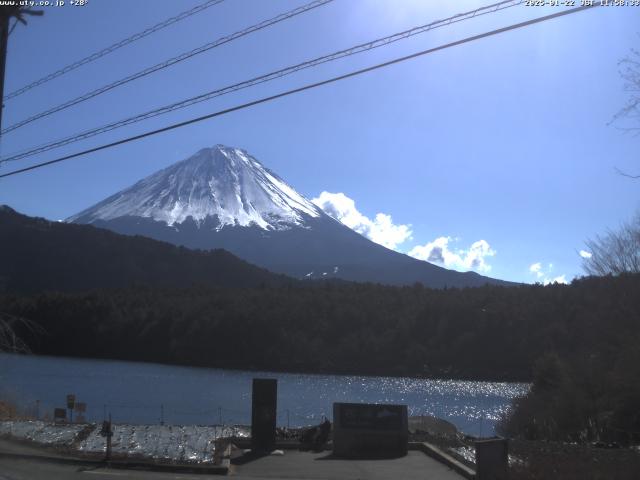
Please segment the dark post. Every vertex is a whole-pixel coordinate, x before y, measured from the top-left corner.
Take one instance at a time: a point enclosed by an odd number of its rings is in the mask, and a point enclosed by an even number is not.
[[[106,450],[105,461],[110,461],[111,457],[112,446],[111,437],[113,436],[113,432],[111,418],[111,414],[109,414],[109,420],[104,420],[100,434],[106,438]]]
[[[73,423],[73,411],[75,404],[75,395],[73,394],[68,394],[67,397],[67,407],[70,411],[70,423]]]
[[[276,412],[277,410],[277,379],[260,379],[254,378],[252,389],[252,406],[251,445],[254,452],[258,451],[263,452],[271,452],[275,447]]]
[[[10,20],[12,17],[21,23],[26,24],[25,15],[36,16],[42,16],[45,12],[41,10],[33,10],[20,5],[21,2],[16,1],[11,5],[0,6],[0,131],[2,124],[2,112],[4,105],[3,101],[4,97],[4,86],[7,46],[10,29]]]
[[[4,88],[5,70],[8,39],[10,15],[7,10],[0,10],[0,131],[2,124],[2,113],[4,105],[3,99],[4,95]]]
[[[476,480],[506,480],[508,477],[508,440],[501,438],[480,440],[475,442],[476,472]]]
[[[112,441],[111,441],[113,434],[111,418],[111,414],[109,414],[109,422],[108,426],[107,439],[106,444],[107,442],[106,459],[107,461],[111,460],[112,445]]]

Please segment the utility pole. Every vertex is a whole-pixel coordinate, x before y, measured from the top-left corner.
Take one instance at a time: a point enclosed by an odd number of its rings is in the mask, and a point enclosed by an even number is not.
[[[100,430],[100,435],[106,437],[106,450],[105,461],[111,461],[112,442],[113,430],[112,426],[111,413],[109,413],[108,421],[104,419],[101,431]]]
[[[0,131],[2,128],[2,112],[4,107],[4,103],[3,99],[4,95],[4,84],[6,59],[10,19],[12,15],[8,10],[4,9],[0,13],[0,77]]]
[[[33,10],[15,5],[9,6],[1,6],[0,9],[0,131],[2,128],[2,113],[4,106],[4,86],[6,59],[9,32],[10,28],[10,20],[13,16],[18,21],[26,25],[27,21],[23,19],[23,15],[41,16],[45,13],[41,10]]]

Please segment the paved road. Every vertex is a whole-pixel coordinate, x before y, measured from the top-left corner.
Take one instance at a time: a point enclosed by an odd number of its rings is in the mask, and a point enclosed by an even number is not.
[[[47,462],[6,459],[0,459],[0,480],[96,480],[100,479],[127,480],[197,480],[214,479],[219,480],[224,477],[217,475],[183,474],[125,470],[61,465]]]
[[[435,480],[459,480],[463,478],[441,464],[431,460],[420,452],[412,452],[404,459],[379,461],[371,460],[350,461],[342,460],[324,460],[304,458],[307,454],[289,452],[283,457],[267,457],[242,466],[236,466],[230,475],[239,480],[272,480],[277,479],[298,480],[343,480],[368,479],[372,480],[396,478],[405,480],[429,478]],[[197,480],[214,479],[219,480],[224,477],[213,475],[208,475],[138,471],[64,465],[46,462],[8,459],[0,459],[0,480],[96,480],[100,479],[127,480]]]
[[[411,480],[415,479],[450,480],[464,480],[459,474],[421,452],[415,451],[410,451],[407,456],[396,459],[374,460],[347,460],[333,458],[330,452],[318,453],[301,452],[293,450],[287,450],[283,456],[268,456],[240,465],[232,465],[232,475],[238,479],[256,480],[264,479],[335,480],[381,480],[396,479]]]
[[[64,480],[68,479],[89,480],[107,479],[122,480],[149,480],[153,479],[166,480],[196,480],[215,479],[219,480],[223,477],[216,475],[166,473],[100,468],[72,465],[65,465],[43,460],[21,460],[6,458],[0,458],[0,480]],[[0,452],[13,454],[30,455],[45,455],[51,457],[63,457],[51,451],[15,442],[0,439]]]
[[[410,452],[408,456],[398,460],[359,460],[353,461],[343,460],[321,459],[324,455],[315,455],[297,452],[286,452],[285,457],[267,457],[239,466],[234,466],[230,475],[239,480],[272,480],[277,479],[298,480],[366,480],[374,480],[394,478],[409,480],[414,479],[459,480],[463,478],[443,465],[430,459],[420,452]],[[134,480],[196,480],[215,479],[219,480],[222,476],[212,475],[150,472],[64,465],[41,461],[30,461],[0,458],[0,480],[89,480],[93,479]]]
[[[52,450],[31,446],[25,443],[6,440],[4,439],[0,439],[0,452],[13,454],[34,455],[60,456]]]
[[[240,457],[231,468],[230,475],[239,480],[272,480],[276,479],[297,480],[378,480],[394,478],[406,480],[420,479],[445,480],[460,480],[464,478],[439,462],[418,451],[410,451],[407,456],[398,459],[378,460],[347,460],[333,458],[330,452],[315,453],[286,450],[282,456],[272,455],[258,458]],[[90,466],[66,465],[43,459],[33,460],[0,457],[0,480],[95,480],[102,479],[125,480],[191,480],[220,479],[220,475],[211,475],[180,473],[167,473],[118,469]],[[0,452],[28,455],[53,455],[49,452],[22,444],[0,440]]]

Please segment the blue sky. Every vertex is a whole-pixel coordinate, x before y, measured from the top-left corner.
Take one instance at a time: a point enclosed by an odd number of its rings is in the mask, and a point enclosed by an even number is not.
[[[580,252],[585,240],[630,218],[640,205],[640,183],[616,174],[615,167],[640,174],[640,138],[624,134],[621,124],[607,125],[628,98],[618,71],[618,62],[640,45],[640,7],[601,7],[424,56],[408,62],[161,135],[0,181],[0,202],[27,214],[54,219],[66,218],[159,169],[183,159],[202,148],[220,143],[244,148],[307,197],[316,199],[352,226],[377,241],[420,258],[439,258],[447,266],[464,270],[470,267],[496,278],[530,282],[582,275]],[[382,36],[482,6],[484,2],[456,2],[412,0],[337,0],[327,5],[231,43],[5,135],[0,147],[4,155]],[[44,17],[30,19],[27,27],[18,25],[9,39],[5,93],[201,2],[90,0],[85,7],[48,7]],[[289,0],[228,0],[5,103],[4,127],[124,76],[305,3]],[[559,7],[517,7],[425,33],[411,39],[169,114],[33,158],[33,163],[162,126],[519,21],[558,11]],[[27,160],[0,167],[0,172],[31,163]]]

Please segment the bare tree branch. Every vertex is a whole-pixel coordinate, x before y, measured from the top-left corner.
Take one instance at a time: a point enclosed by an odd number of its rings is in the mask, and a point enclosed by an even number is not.
[[[0,352],[26,353],[30,353],[30,348],[16,333],[17,327],[20,327],[31,334],[40,334],[44,333],[44,329],[39,325],[27,319],[21,318],[4,312],[0,312]]]
[[[640,175],[633,175],[626,173],[622,171],[616,167],[614,167],[614,169],[619,175],[627,177],[634,179],[639,179],[640,177]]]
[[[592,256],[583,259],[583,268],[589,275],[618,275],[624,273],[640,273],[640,212],[631,221],[624,223],[619,230],[614,231],[610,230],[603,236],[598,236],[585,242]]]
[[[629,98],[626,104],[616,113],[608,124],[611,125],[624,119],[631,120],[633,125],[640,123],[640,50],[632,48],[630,54],[618,63],[619,69],[619,73],[624,82],[624,91],[629,93]],[[640,136],[640,127],[627,125],[615,127],[626,133],[629,133],[635,136]],[[640,175],[632,175],[624,172],[616,168],[617,173],[623,176],[634,179],[640,179]]]

